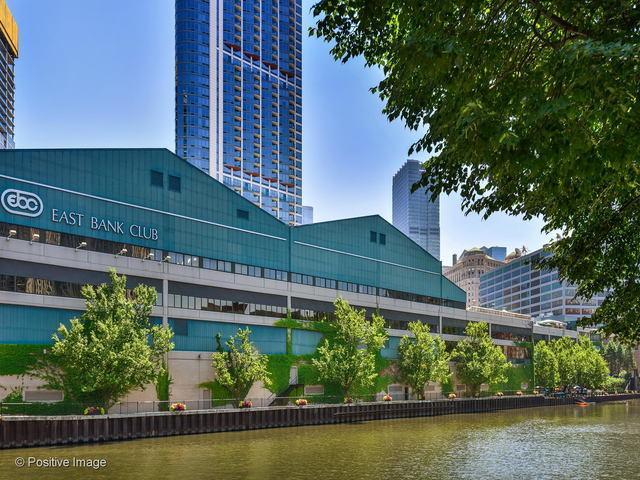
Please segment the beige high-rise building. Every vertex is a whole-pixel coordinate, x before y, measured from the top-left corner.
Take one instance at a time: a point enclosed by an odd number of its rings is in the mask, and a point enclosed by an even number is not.
[[[501,260],[492,257],[486,252],[491,252],[500,247],[494,247],[490,248],[482,247],[475,247],[468,250],[465,249],[458,260],[457,255],[453,255],[453,265],[443,267],[443,274],[466,292],[467,296],[467,306],[479,306],[479,296],[480,276],[492,270],[497,267],[506,264]]]

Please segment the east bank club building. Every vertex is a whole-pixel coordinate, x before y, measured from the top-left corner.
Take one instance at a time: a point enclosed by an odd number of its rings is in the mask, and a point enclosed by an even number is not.
[[[393,358],[408,322],[418,320],[429,324],[432,332],[453,343],[461,339],[467,321],[488,321],[493,339],[515,361],[524,359],[527,350],[516,345],[519,341],[563,335],[576,336],[577,332],[534,326],[527,316],[483,309],[467,310],[465,292],[443,276],[441,263],[378,215],[290,227],[165,149],[76,149],[72,150],[7,150],[0,152],[0,344],[48,344],[57,327],[80,314],[85,305],[80,293],[81,285],[105,283],[109,267],[126,276],[130,287],[143,283],[154,287],[159,294],[153,320],[173,327],[175,348],[169,355],[173,398],[191,400],[207,398],[208,392],[197,386],[212,379],[210,352],[214,350],[216,333],[226,337],[249,325],[255,345],[265,354],[286,353],[288,334],[291,354],[312,354],[322,337],[318,332],[277,327],[273,324],[288,314],[297,319],[319,319],[333,312],[333,301],[339,296],[370,312],[379,311],[387,321],[390,339],[382,354]],[[137,395],[137,399],[156,399],[150,389]]]

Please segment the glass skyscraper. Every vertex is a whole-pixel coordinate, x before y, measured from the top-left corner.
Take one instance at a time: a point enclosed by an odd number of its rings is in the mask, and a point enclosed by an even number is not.
[[[14,106],[15,84],[14,64],[15,60],[18,56],[18,28],[17,24],[4,0],[0,0],[0,112],[0,149],[10,149],[15,147],[14,140]]]
[[[602,304],[606,294],[601,293],[589,299],[576,296],[576,287],[559,279],[557,270],[538,269],[534,266],[539,259],[549,256],[550,253],[541,249],[525,255],[517,256],[512,254],[507,257],[507,264],[496,268],[480,277],[480,287],[479,292],[480,306],[530,315],[539,320],[557,320],[567,323],[568,327],[574,329],[579,318],[591,316],[596,308]]]
[[[440,233],[439,210],[439,199],[432,203],[424,187],[411,194],[411,188],[413,184],[420,180],[423,170],[420,162],[416,160],[408,160],[393,177],[392,204],[393,225],[436,258],[440,260]]]
[[[176,153],[284,222],[294,225],[302,224],[302,39],[301,0],[176,0]]]

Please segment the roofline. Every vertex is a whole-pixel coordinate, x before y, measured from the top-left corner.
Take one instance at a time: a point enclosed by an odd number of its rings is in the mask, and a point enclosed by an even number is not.
[[[213,177],[165,147],[99,147],[95,148],[41,148],[19,149],[0,149],[0,155],[15,152],[48,152],[71,151],[75,152],[90,151],[94,152],[99,151],[110,151],[114,152],[121,151],[151,151],[155,152],[160,151],[166,152],[177,159],[182,162],[190,168],[194,169],[201,175],[206,176],[209,180],[215,182],[229,190],[238,196],[252,208],[256,209],[287,227],[291,227],[290,225],[261,208],[222,182]]]
[[[355,217],[351,217],[320,222],[315,222],[310,224],[298,225],[291,228],[298,228],[311,227],[315,225],[325,224],[346,221],[377,217],[378,218],[397,231],[398,233],[406,238],[427,254],[434,260],[440,264],[440,273],[442,276],[442,261],[438,259],[417,243],[407,235],[386,219],[379,214],[370,214],[372,215],[367,215]]]

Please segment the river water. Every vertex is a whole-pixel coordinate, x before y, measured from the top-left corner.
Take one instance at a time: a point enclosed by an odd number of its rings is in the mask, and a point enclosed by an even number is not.
[[[413,479],[571,479],[640,478],[640,401],[587,406],[586,408],[567,406],[525,409],[493,413],[382,421],[357,424],[291,428],[162,438],[95,445],[0,451],[0,479],[122,479],[151,480],[167,479],[184,480],[211,479],[221,480],[250,479],[308,480]],[[72,465],[68,467],[38,467],[35,463],[49,461],[60,463],[66,459]],[[93,461],[100,458],[107,465],[97,469],[72,464]],[[32,462],[32,466],[16,467],[17,458]]]

